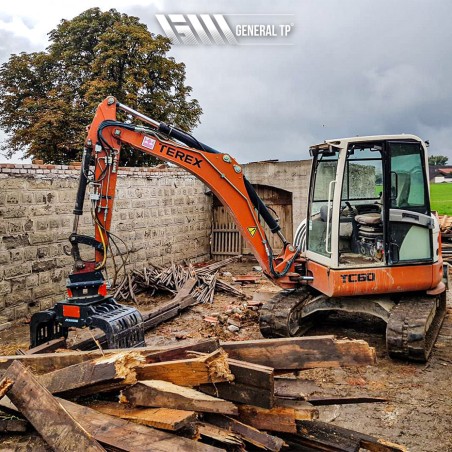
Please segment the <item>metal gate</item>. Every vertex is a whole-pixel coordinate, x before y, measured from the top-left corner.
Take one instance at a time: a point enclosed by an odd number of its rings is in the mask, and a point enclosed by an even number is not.
[[[218,199],[214,195],[213,206],[213,223],[211,249],[211,254],[214,259],[220,260],[233,255],[244,254],[251,254],[251,250],[247,246],[240,233],[229,214]],[[275,215],[280,219],[280,225],[283,233],[290,243],[293,239],[292,195],[292,193],[284,190],[273,187],[261,185],[253,185],[257,193],[267,206],[273,210]],[[262,222],[269,242],[275,253],[281,252],[282,244],[278,237],[270,232],[269,228]]]

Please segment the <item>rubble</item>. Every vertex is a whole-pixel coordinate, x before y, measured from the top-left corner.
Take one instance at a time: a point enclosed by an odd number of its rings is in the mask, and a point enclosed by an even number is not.
[[[446,215],[440,215],[439,220],[442,242],[442,255],[445,262],[452,264],[452,216]]]

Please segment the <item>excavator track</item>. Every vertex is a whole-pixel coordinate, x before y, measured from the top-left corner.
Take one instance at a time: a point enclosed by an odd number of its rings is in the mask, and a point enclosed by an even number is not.
[[[306,287],[294,290],[284,290],[278,293],[272,298],[263,304],[260,310],[260,317],[259,321],[261,334],[266,338],[299,336],[305,333],[312,325],[312,321],[309,320],[301,321],[301,312],[303,308],[313,297]]]
[[[387,326],[386,333],[386,342],[389,355],[393,358],[423,362],[427,361],[431,353],[446,313],[446,292],[437,296],[423,296],[416,299],[409,297],[404,298],[392,309]]]
[[[427,361],[431,353],[446,313],[446,292],[438,296],[420,296],[416,298],[409,296],[403,297],[391,311],[387,325],[386,334],[386,342],[389,355],[393,358],[423,362]],[[278,293],[261,307],[259,320],[261,333],[265,338],[302,336],[312,326],[316,319],[315,314],[310,316],[306,319],[302,319],[302,309],[316,297],[306,288],[301,288],[294,290],[284,290]]]

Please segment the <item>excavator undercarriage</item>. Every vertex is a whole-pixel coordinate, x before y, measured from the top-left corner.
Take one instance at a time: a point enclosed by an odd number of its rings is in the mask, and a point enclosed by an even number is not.
[[[370,296],[355,298],[332,298],[315,292],[305,287],[300,289],[290,290],[283,290],[264,303],[260,311],[260,330],[263,336],[267,338],[299,336],[304,334],[322,318],[322,313],[338,311],[362,313],[377,317],[387,322],[386,335],[387,350],[390,357],[407,360],[425,362],[429,358],[446,312],[446,292],[435,296],[428,296],[416,293],[405,295],[395,302],[388,296]]]

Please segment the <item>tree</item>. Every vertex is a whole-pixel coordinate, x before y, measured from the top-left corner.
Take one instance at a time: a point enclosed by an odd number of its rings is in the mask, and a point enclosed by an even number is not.
[[[448,157],[439,155],[435,156],[431,155],[428,159],[429,165],[434,166],[442,166],[446,165],[448,161]]]
[[[150,33],[145,25],[137,18],[120,13],[113,9],[103,12],[98,8],[91,8],[71,20],[63,20],[49,35],[51,44],[44,52],[14,54],[0,68],[0,125],[7,133],[8,138],[1,148],[8,157],[18,151],[24,151],[24,156],[42,159],[47,163],[61,164],[80,159],[86,127],[91,121],[97,105],[108,95],[114,95],[119,101],[152,117],[189,131],[198,124],[202,111],[196,99],[190,99],[191,87],[185,84],[185,66],[166,55],[170,48],[170,42],[167,38]],[[155,163],[157,159],[124,147],[121,153],[121,165],[130,166]]]

